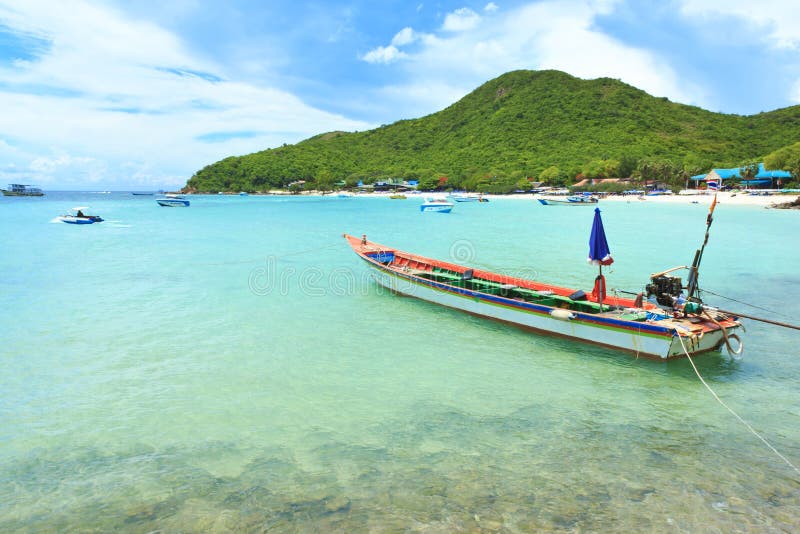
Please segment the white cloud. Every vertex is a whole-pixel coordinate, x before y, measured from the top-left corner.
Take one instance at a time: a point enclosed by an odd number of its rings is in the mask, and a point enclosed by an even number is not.
[[[470,30],[476,27],[480,21],[480,16],[472,10],[466,7],[464,8],[460,8],[446,15],[442,28],[444,31],[459,32]]]
[[[497,4],[493,2],[489,2],[484,8],[484,11],[488,13],[497,11],[499,8]]]
[[[596,16],[612,13],[615,0],[552,0],[545,2],[532,3],[482,20],[480,24],[456,33],[420,34],[417,48],[402,64],[406,84],[393,84],[380,94],[388,98],[403,94],[408,101],[394,105],[398,109],[403,105],[408,109],[410,99],[418,98],[414,115],[426,114],[443,108],[484,82],[508,71],[519,69],[557,69],[582,78],[610,77],[619,79],[657,96],[666,96],[675,101],[704,105],[705,92],[684,79],[680,79],[669,64],[650,51],[627,45],[601,32],[595,25]],[[426,87],[448,88],[440,91],[419,91]]]
[[[800,104],[800,80],[796,81],[792,88],[790,95],[790,100],[796,103]]]
[[[302,139],[323,131],[365,129],[368,125],[310,107],[291,94],[273,88],[245,83],[228,78],[224,65],[214,64],[195,55],[173,34],[151,23],[126,19],[121,13],[82,1],[65,3],[31,0],[6,8],[0,0],[0,24],[17,33],[34,35],[51,43],[40,58],[0,67],[0,92],[4,103],[0,121],[0,132],[12,132],[14,145],[20,150],[14,161],[18,168],[28,167],[34,178],[45,182],[60,175],[65,179],[104,181],[133,185],[132,180],[179,180],[172,185],[181,185],[195,170],[231,154],[242,154]],[[248,132],[242,136],[215,143],[202,142],[202,135],[227,132]]]
[[[409,44],[413,42],[418,38],[414,31],[411,27],[405,27],[392,38],[391,44],[394,46],[403,46]]]
[[[18,151],[18,149],[12,145],[8,143],[5,139],[0,139],[0,153],[8,152],[9,153],[13,153]]]
[[[797,0],[762,0],[755,2],[748,0],[680,0],[682,14],[690,18],[696,19],[700,17],[705,18],[709,25],[713,24],[714,30],[724,32],[724,28],[719,28],[720,16],[729,16],[739,18],[744,22],[750,25],[756,26],[766,39],[778,48],[797,48],[800,44],[800,11]]]
[[[369,63],[382,63],[387,64],[398,60],[407,56],[392,44],[386,47],[380,46],[368,52],[361,57],[361,59]]]

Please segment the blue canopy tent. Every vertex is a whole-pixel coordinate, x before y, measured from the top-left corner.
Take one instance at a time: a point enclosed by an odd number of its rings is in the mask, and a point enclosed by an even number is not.
[[[602,274],[602,265],[611,265],[614,261],[611,255],[604,229],[599,208],[595,208],[594,218],[589,241],[589,252],[588,261],[594,265],[598,265],[599,269],[599,273],[595,280],[592,296],[597,299],[602,311],[602,302],[606,294],[605,287],[605,279]]]
[[[741,180],[741,185],[746,186],[770,186],[781,185],[782,181],[790,181],[792,176],[789,171],[779,170],[767,170],[763,163],[758,163],[758,171],[752,179],[748,180]],[[733,180],[740,180],[742,177],[742,168],[733,168],[729,169],[713,169],[707,174],[696,175],[689,178],[698,184],[702,181],[709,183],[709,189],[712,182],[716,183],[717,187],[722,187],[724,181]]]

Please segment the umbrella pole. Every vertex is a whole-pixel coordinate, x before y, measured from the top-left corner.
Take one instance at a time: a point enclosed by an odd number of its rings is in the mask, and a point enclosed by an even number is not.
[[[603,295],[605,290],[605,286],[604,281],[602,277],[602,263],[599,266],[599,278],[600,276],[599,283],[599,296],[600,312],[604,311],[603,310]]]

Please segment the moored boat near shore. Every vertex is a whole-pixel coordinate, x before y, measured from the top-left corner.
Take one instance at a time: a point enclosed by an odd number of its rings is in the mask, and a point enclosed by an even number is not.
[[[483,196],[479,194],[459,192],[454,192],[449,195],[448,198],[456,202],[482,202],[486,201]]]
[[[427,212],[450,213],[454,206],[455,205],[444,198],[434,197],[427,197],[420,207],[420,211]]]
[[[741,352],[741,342],[735,332],[742,326],[737,318],[705,306],[693,295],[696,287],[700,250],[690,271],[687,299],[683,294],[683,287],[679,278],[668,276],[673,270],[651,275],[646,294],[658,304],[645,299],[641,293],[635,299],[605,295],[605,280],[601,273],[595,280],[595,286],[589,295],[583,291],[481,270],[418,255],[345,234],[346,239],[355,253],[373,269],[373,278],[380,285],[400,294],[411,296],[460,310],[549,334],[621,350],[641,356],[659,359],[668,359],[717,350],[725,344],[730,352]],[[589,256],[600,265],[608,265],[612,260],[608,251],[595,249],[593,243]],[[593,226],[592,243],[599,237]],[[738,345],[732,348],[731,339]]]
[[[22,184],[9,184],[7,189],[0,189],[0,190],[4,196],[44,196],[44,194],[40,188],[28,185]]]
[[[159,205],[165,207],[186,207],[190,206],[190,201],[182,196],[174,194],[167,194],[162,197],[155,199]]]
[[[576,206],[597,204],[599,200],[595,197],[582,195],[574,195],[568,197],[565,199],[541,198],[537,200],[543,205],[565,205]]]

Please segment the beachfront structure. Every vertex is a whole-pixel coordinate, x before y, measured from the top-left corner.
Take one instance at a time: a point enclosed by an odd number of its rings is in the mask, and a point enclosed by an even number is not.
[[[744,187],[767,188],[779,188],[792,179],[791,172],[780,170],[766,170],[763,163],[758,163],[758,173],[752,179],[742,180],[742,175],[741,168],[721,169],[712,169],[709,173],[692,176],[691,180],[695,182],[695,187],[699,186],[701,181],[706,183],[709,189],[717,189],[725,185],[725,181],[735,180]]]
[[[357,187],[362,190],[367,191],[406,191],[416,189],[418,185],[418,180],[404,180],[397,178],[390,178],[386,180],[377,181],[372,184],[366,184],[361,180],[358,181]]]

